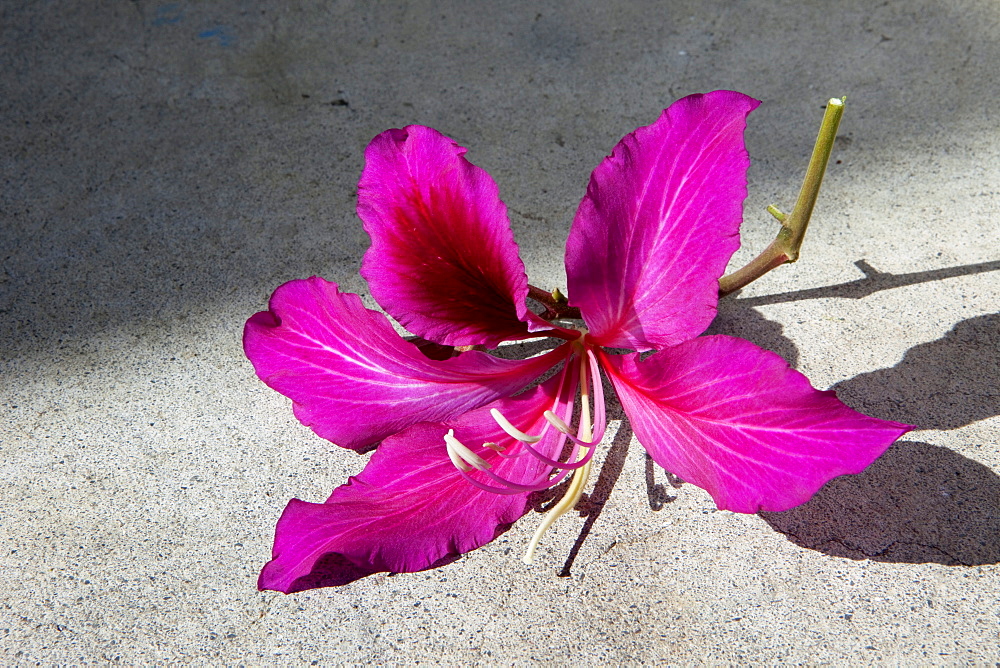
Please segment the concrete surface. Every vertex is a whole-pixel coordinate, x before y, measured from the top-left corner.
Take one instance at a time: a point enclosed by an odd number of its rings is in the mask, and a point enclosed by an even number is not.
[[[783,0],[631,2],[421,2],[5,2],[0,9],[0,603],[0,656],[5,664],[331,664],[369,662],[466,664],[807,663],[992,664],[1000,659],[1000,361],[1000,113],[1000,7],[995,0]],[[534,568],[518,560],[536,520],[530,517],[487,547],[435,572],[369,578],[349,586],[287,596],[254,590],[257,571],[268,558],[274,523],[289,497],[318,500],[363,466],[365,458],[334,448],[294,421],[287,401],[258,382],[239,348],[242,324],[283,280],[319,274],[367,296],[356,270],[367,243],[354,212],[354,191],[368,139],[385,128],[423,122],[457,138],[500,184],[533,283],[563,287],[562,244],[590,171],[620,137],[686,93],[736,88],[764,101],[747,130],[753,165],[741,262],[763,247],[775,231],[765,204],[791,205],[827,97],[849,96],[841,137],[800,264],[779,269],[725,304],[713,330],[741,335],[785,355],[819,387],[834,387],[857,409],[921,426],[862,475],[834,481],[805,507],[764,517],[716,512],[706,494],[651,467],[626,426],[609,437],[601,477],[581,516],[565,517],[545,539]]]

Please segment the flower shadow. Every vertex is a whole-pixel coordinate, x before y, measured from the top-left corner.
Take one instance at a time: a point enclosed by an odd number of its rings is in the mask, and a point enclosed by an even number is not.
[[[647,499],[651,510],[656,511],[661,511],[665,504],[675,501],[678,497],[669,495],[663,485],[655,482],[655,463],[651,456],[647,452],[645,456],[645,467],[644,474],[646,486]],[[676,489],[683,485],[683,481],[672,473],[666,472],[667,478],[672,487]]]
[[[904,440],[896,444],[861,474],[832,480],[806,504],[782,513],[760,513],[763,519],[798,545],[836,556],[899,563],[939,563],[949,565],[975,565],[1000,563],[1000,478],[990,468],[946,448]],[[859,375],[833,386],[842,400],[858,410],[880,418],[916,423],[921,428],[952,430],[1000,414],[1000,396],[996,384],[1000,362],[1000,315],[993,314],[960,321],[942,338],[911,348],[897,366]]]
[[[943,447],[912,441],[900,441],[893,446],[861,474],[837,478],[826,485],[806,504],[781,513],[760,513],[761,518],[798,545],[833,556],[896,563],[932,563],[969,566],[1000,563],[1000,477],[989,468]]]
[[[750,341],[760,347],[778,354],[794,368],[798,365],[799,350],[792,340],[783,335],[783,326],[779,323],[768,320],[742,300],[721,299],[719,303],[716,317],[706,331],[705,335],[722,334],[737,337]]]
[[[606,455],[592,492],[582,498],[576,509],[586,519],[558,575],[562,577],[571,577],[573,565],[578,554],[602,512],[623,470],[633,433],[613,388],[605,380],[608,419],[621,419],[621,424]],[[794,343],[782,334],[782,325],[768,320],[754,310],[737,302],[720,302],[718,315],[705,334],[726,334],[746,339],[777,353],[794,366],[798,359],[798,351]],[[655,482],[655,464],[647,453],[645,457],[645,476],[647,498],[651,510],[659,511],[667,504],[675,501],[677,497],[669,494],[665,486]],[[536,494],[530,499],[537,512],[544,512],[563,495],[568,482]],[[683,485],[683,481],[666,471],[666,481],[675,490]],[[537,342],[521,344],[530,355],[541,351]]]
[[[833,386],[841,399],[853,407],[872,416],[915,424],[918,428],[946,430],[954,429],[1000,414],[1000,387],[996,384],[1000,375],[1000,313],[962,320],[940,339],[912,347],[895,367],[862,374]]]
[[[1000,564],[1000,477],[990,468],[946,448],[915,441],[901,441],[861,474],[833,479],[806,504],[782,513],[760,513],[762,518],[796,544],[834,556],[898,563],[937,563],[949,565]],[[844,402],[858,410],[880,418],[913,423],[922,428],[952,430],[1000,414],[1000,392],[995,382],[1000,375],[1000,313],[962,320],[940,339],[912,347],[897,366],[857,375],[832,387]],[[749,300],[721,301],[719,315],[707,333],[734,334],[779,353],[795,367],[798,349],[781,333],[781,326],[758,315]],[[860,298],[876,289],[944,277],[925,271],[919,275],[888,278],[864,279],[856,285],[832,286],[838,294],[799,294],[796,298],[840,296]],[[995,263],[965,268],[967,273],[996,269]]]
[[[785,512],[759,514],[770,526],[800,546],[834,556],[897,563],[936,563],[948,565],[976,565],[1000,563],[1000,478],[990,468],[946,448],[915,441],[901,441],[861,474],[833,479],[806,504]],[[1000,401],[995,383],[1000,365],[1000,314],[962,320],[940,339],[911,348],[897,366],[859,375],[833,386],[842,400],[856,409],[881,418],[914,423],[926,428],[949,430],[1000,414]],[[794,367],[799,357],[795,344],[782,334],[782,326],[763,317],[742,299],[721,301],[718,316],[706,333],[738,336],[779,354]],[[622,471],[633,432],[625,421],[613,441],[592,494],[577,509],[587,518],[559,574],[567,577]],[[650,509],[657,511],[675,499],[662,484],[655,484],[655,465],[647,455],[645,477]],[[561,496],[559,487],[534,501],[536,510],[544,510],[542,505]],[[613,392],[609,392],[609,410],[621,411]],[[671,476],[667,479],[675,489],[681,483]]]

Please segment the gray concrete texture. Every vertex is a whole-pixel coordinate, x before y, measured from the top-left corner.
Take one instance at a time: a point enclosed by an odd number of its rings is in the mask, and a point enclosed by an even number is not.
[[[1000,396],[998,392],[1000,273],[1000,7],[995,0],[679,0],[663,2],[419,2],[5,2],[0,11],[0,655],[6,664],[305,664],[411,663],[529,665],[804,663],[981,664],[1000,661]],[[765,246],[776,230],[765,205],[791,206],[827,97],[849,96],[833,162],[799,264],[779,269],[724,303],[712,330],[741,336],[781,353],[820,388],[835,388],[857,410],[920,425],[861,475],[834,480],[807,505],[781,514],[746,516],[716,511],[707,494],[654,468],[616,412],[589,499],[545,537],[533,568],[518,558],[539,517],[533,513],[492,544],[436,571],[367,578],[345,587],[286,595],[255,591],[257,571],[269,557],[274,523],[290,497],[319,501],[364,465],[365,457],[333,447],[293,420],[288,401],[258,382],[240,347],[242,325],[285,280],[319,274],[369,298],[357,271],[367,241],[353,208],[366,143],[382,129],[421,122],[454,137],[499,182],[533,284],[563,288],[562,244],[590,172],[617,140],[682,95],[733,88],[762,99],[746,133],[753,164],[740,264]]]

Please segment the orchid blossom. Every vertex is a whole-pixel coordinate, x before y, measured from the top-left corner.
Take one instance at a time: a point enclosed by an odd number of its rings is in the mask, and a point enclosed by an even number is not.
[[[678,100],[653,123],[626,136],[595,170],[571,227],[566,250],[569,309],[577,309],[582,322],[558,320],[528,308],[529,286],[503,202],[491,176],[465,159],[465,149],[431,128],[415,126],[385,131],[370,142],[359,186],[358,212],[372,241],[360,271],[378,304],[407,330],[445,354],[431,355],[398,334],[385,314],[364,308],[360,298],[321,278],[291,281],[277,288],[267,310],[248,319],[244,347],[261,380],[293,401],[296,418],[336,445],[362,452],[377,446],[365,469],[320,504],[291,499],[277,524],[273,556],[260,575],[259,588],[287,592],[344,584],[376,572],[414,572],[446,564],[494,539],[533,507],[529,495],[569,480],[563,498],[551,508],[528,547],[527,561],[551,522],[574,507],[586,486],[593,456],[607,429],[603,378],[609,379],[637,438],[658,465],[709,493],[719,508],[742,513],[785,510],[801,504],[833,477],[862,471],[909,427],[858,414],[829,393],[819,391],[778,356],[743,340],[722,335],[700,336],[715,317],[720,278],[738,244],[749,159],[742,140],[747,116],[759,103],[739,92],[719,91]],[[558,343],[551,351],[523,360],[500,359],[483,351],[503,342],[550,336]]]

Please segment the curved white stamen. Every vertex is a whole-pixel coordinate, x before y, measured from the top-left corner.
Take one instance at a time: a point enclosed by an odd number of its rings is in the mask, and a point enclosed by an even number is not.
[[[489,463],[458,440],[454,435],[454,429],[449,429],[448,433],[443,437],[447,446],[449,456],[452,462],[460,471],[467,472],[474,468],[480,470],[485,470],[492,467]]]
[[[451,446],[446,435],[445,440],[447,453],[452,463],[460,472],[465,473],[472,470],[472,467],[462,460],[458,454]]]
[[[590,363],[595,412],[592,439],[593,443],[598,443],[603,440],[606,430],[606,404],[600,368],[596,357],[592,349],[588,349],[587,353]]]
[[[589,448],[598,443],[603,436],[603,428],[599,432],[600,436],[591,441],[585,441],[573,435],[569,426],[557,416],[550,412],[546,412],[545,416],[548,421],[568,439],[581,448]]]
[[[580,468],[585,465],[584,459],[577,460],[577,455],[581,449],[580,443],[576,442],[566,461],[560,461],[551,459],[527,444],[522,445],[524,452],[529,454],[539,461],[548,465],[556,469],[567,469],[574,470]],[[566,440],[571,437],[567,435],[561,435],[554,451],[562,452]],[[583,444],[584,449],[590,444]]]
[[[463,461],[452,448],[448,447],[447,450],[449,457],[453,465],[460,471],[466,473],[474,469]]]
[[[469,473],[459,469],[460,475],[468,482],[479,489],[496,494],[505,495],[511,495],[544,490],[558,484],[569,474],[569,470],[562,471],[553,478],[549,478],[548,473],[539,476],[530,483],[515,483],[502,478],[489,471],[482,472],[494,479],[504,487],[495,487],[477,480]]]
[[[602,383],[596,363],[596,359],[588,348],[580,357],[581,417],[577,436],[567,435],[584,451],[581,460],[587,459],[586,464],[575,471],[569,487],[561,500],[552,507],[543,519],[530,541],[523,559],[526,564],[532,564],[535,551],[544,533],[554,524],[557,519],[574,508],[578,502],[588,481],[592,463],[590,458],[595,450],[592,446],[603,437],[605,417],[604,405],[596,407],[599,432],[596,440],[593,428],[590,403],[590,390],[588,386],[588,369],[595,392],[595,400],[603,403],[603,394]],[[561,427],[569,427],[554,414],[551,416],[562,422],[561,426],[555,422],[546,414],[546,419],[558,429],[566,433]]]
[[[510,436],[519,441],[526,443],[536,443],[541,440],[542,436],[531,436],[519,430],[510,423],[497,409],[493,408],[490,412],[492,416],[499,426]]]
[[[519,494],[551,488],[573,474],[566,493],[547,513],[528,545],[524,561],[530,564],[541,538],[557,519],[577,505],[588,482],[596,446],[604,438],[606,419],[602,379],[597,356],[590,346],[576,343],[567,357],[560,383],[550,410],[543,411],[545,421],[539,435],[531,435],[518,429],[497,409],[490,409],[491,417],[508,436],[519,443],[485,441],[482,446],[497,451],[499,457],[507,459],[529,455],[546,466],[545,470],[537,470],[532,478],[515,482],[493,472],[489,463],[463,444],[449,431],[445,438],[450,458],[464,479],[479,490],[504,495]],[[573,420],[577,387],[580,391],[581,411],[578,428],[574,431],[570,425]],[[574,445],[565,457],[561,456],[568,439]],[[537,417],[532,420],[533,428],[537,428]]]
[[[559,484],[573,471],[586,465],[592,454],[584,452],[584,456],[580,457],[580,446],[575,444],[565,461],[550,459],[547,455],[561,453],[568,437],[551,429],[551,425],[545,423],[537,449],[525,441],[516,441],[513,448],[507,445],[508,452],[498,452],[500,458],[509,459],[528,455],[550,467],[540,471],[529,480],[513,481],[500,476],[491,471],[480,471],[488,480],[477,479],[467,468],[459,467],[459,473],[470,484],[484,491],[500,494],[514,494],[543,490]],[[572,419],[578,378],[579,366],[574,363],[567,363],[563,370],[559,388],[550,410],[564,421]],[[483,447],[492,447],[488,441]],[[455,458],[465,464],[455,453]]]
[[[571,434],[571,429],[564,421],[552,412],[547,410],[543,414],[546,420],[557,429],[564,434],[569,435]]]

